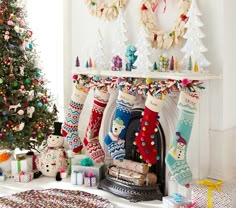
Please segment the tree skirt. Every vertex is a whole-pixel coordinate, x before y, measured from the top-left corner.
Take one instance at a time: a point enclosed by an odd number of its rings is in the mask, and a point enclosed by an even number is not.
[[[99,196],[81,191],[75,190],[51,189],[47,189],[43,190],[31,190],[7,196],[0,197],[0,207],[3,208],[66,208],[114,208],[111,203],[107,200]]]

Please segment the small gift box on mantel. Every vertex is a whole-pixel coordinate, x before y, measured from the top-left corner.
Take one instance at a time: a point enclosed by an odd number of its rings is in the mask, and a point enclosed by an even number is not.
[[[95,187],[96,185],[96,178],[93,173],[89,172],[87,175],[87,177],[84,177],[84,185],[90,187]]]
[[[14,176],[14,180],[17,182],[30,182],[33,178],[33,173],[31,172],[27,172],[21,171],[21,172],[17,174]]]
[[[67,177],[67,170],[66,170],[63,168],[61,168],[60,171],[60,176],[62,179],[66,179]]]
[[[74,185],[83,185],[84,179],[84,172],[82,171],[78,171],[74,170],[71,174],[71,183]]]
[[[236,206],[236,184],[217,180],[209,179],[206,179],[198,181],[191,185],[192,192],[191,196],[192,200],[193,200],[197,202],[196,208],[235,208]]]
[[[191,203],[193,202],[189,199],[177,193],[174,193],[170,196],[163,197],[163,207],[166,208],[194,208],[196,204],[197,203]]]

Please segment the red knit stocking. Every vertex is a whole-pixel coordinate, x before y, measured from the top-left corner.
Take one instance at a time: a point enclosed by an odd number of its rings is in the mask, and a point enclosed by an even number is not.
[[[103,115],[103,112],[107,104],[109,97],[109,96],[108,92],[100,91],[96,89],[94,97],[94,101],[92,111],[89,122],[86,132],[86,135],[83,141],[88,153],[89,153],[91,157],[94,162],[99,163],[104,161],[105,155],[103,150],[100,144],[98,136],[100,128]]]
[[[158,118],[158,113],[160,110],[163,102],[164,101],[159,99],[152,96],[149,93],[147,99],[145,103],[145,107],[141,125],[141,127],[140,131],[136,133],[136,135],[135,142],[138,148],[138,152],[141,154],[143,161],[151,165],[156,163],[158,159],[157,156],[157,150],[156,150],[154,141],[155,135],[158,129],[157,130],[158,123],[159,125]]]

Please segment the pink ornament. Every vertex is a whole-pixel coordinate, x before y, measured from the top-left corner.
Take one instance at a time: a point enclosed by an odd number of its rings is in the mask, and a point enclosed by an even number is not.
[[[19,115],[23,115],[24,114],[24,110],[20,109],[22,110],[20,110],[17,112]]]
[[[76,73],[75,76],[74,74],[72,78],[75,80],[79,79],[78,78],[78,75]]]
[[[183,79],[182,82],[183,85],[187,85],[189,83],[188,79]]]
[[[20,20],[22,21],[19,22],[20,26],[24,26],[25,25],[24,21]]]
[[[14,24],[13,23],[11,20],[10,20],[8,20],[7,23],[9,26]]]

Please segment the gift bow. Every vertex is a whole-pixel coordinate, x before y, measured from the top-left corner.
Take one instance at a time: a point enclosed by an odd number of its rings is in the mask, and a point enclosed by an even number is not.
[[[26,172],[23,171],[19,172],[19,175],[25,175],[25,173]]]
[[[191,205],[185,205],[184,208],[193,208],[196,204],[196,202],[193,203],[189,204]]]
[[[221,187],[220,187],[224,182],[225,181],[220,181],[214,182],[210,180],[206,179],[202,180],[201,180],[197,182],[197,184],[206,186],[208,187],[208,191],[207,198],[208,199],[207,203],[207,207],[209,208],[213,208],[213,199],[212,195],[214,189],[215,190],[219,192],[221,192]]]
[[[177,193],[173,193],[172,196],[173,197],[175,202],[179,202],[179,203],[183,202],[183,196]]]

